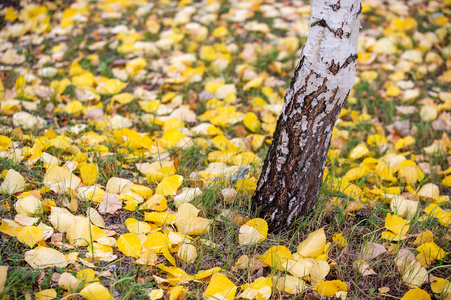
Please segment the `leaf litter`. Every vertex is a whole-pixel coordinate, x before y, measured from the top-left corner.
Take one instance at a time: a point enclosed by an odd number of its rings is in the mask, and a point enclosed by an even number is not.
[[[147,277],[136,270],[131,280],[142,285],[138,292],[145,298],[266,299],[289,298],[296,294],[334,296],[339,298],[424,299],[451,297],[447,260],[450,249],[448,229],[451,223],[451,145],[448,135],[451,129],[451,95],[447,86],[451,83],[450,36],[451,1],[384,2],[376,0],[363,2],[357,74],[354,87],[334,129],[324,177],[325,193],[319,201],[325,212],[316,225],[309,225],[281,236],[268,235],[267,224],[246,206],[254,190],[265,153],[283,105],[283,96],[308,30],[310,7],[300,1],[163,1],[77,1],[59,6],[53,2],[25,3],[21,9],[7,5],[1,10],[0,51],[0,153],[2,168],[1,231],[5,247],[21,256],[22,263],[2,259],[0,293],[9,294],[16,288],[7,284],[18,268],[54,269],[59,280],[32,286],[37,299],[51,299],[77,293],[87,299],[125,298],[125,290],[116,286],[112,272],[119,262],[149,272]]]

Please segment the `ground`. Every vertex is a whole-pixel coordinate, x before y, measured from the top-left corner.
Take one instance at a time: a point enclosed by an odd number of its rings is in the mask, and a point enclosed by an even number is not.
[[[250,202],[289,82],[308,33],[310,7],[301,1],[164,1],[76,1],[5,2],[0,15],[0,168],[2,175],[0,190],[0,294],[3,299],[57,298],[118,299],[202,299],[318,299],[335,296],[350,299],[451,299],[450,243],[451,147],[448,135],[451,129],[451,92],[450,1],[363,1],[356,83],[335,127],[318,205],[313,213],[303,216],[282,234],[271,235]]]

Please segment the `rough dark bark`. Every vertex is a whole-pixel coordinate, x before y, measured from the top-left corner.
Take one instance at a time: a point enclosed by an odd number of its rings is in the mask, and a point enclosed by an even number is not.
[[[286,93],[283,109],[278,121],[256,190],[252,199],[256,208],[260,210],[260,216],[268,222],[269,230],[273,232],[288,228],[299,215],[310,212],[317,203],[323,175],[326,158],[332,135],[332,129],[345,103],[353,84],[355,74],[357,55],[357,41],[360,24],[359,20],[361,8],[361,0],[312,0],[312,14],[308,40],[302,51],[299,62],[296,68],[290,85]]]

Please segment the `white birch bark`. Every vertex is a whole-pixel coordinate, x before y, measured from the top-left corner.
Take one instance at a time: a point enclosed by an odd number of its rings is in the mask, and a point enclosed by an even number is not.
[[[260,215],[267,220],[271,231],[275,231],[289,227],[296,217],[313,209],[316,204],[322,181],[324,167],[333,127],[353,85],[356,67],[358,34],[360,26],[361,0],[312,0],[311,24],[307,41],[303,49],[290,86],[287,90],[283,109],[278,121],[276,128],[253,199],[256,208],[260,210]]]

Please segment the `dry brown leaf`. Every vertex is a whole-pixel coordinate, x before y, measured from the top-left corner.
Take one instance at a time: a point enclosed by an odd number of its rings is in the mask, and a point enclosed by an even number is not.
[[[117,211],[122,208],[122,201],[118,199],[119,198],[115,195],[107,192],[105,192],[104,196],[100,204],[99,203],[98,212],[101,214],[107,214],[105,213],[113,214]]]
[[[377,275],[377,274],[370,266],[365,260],[356,260],[353,265],[356,270],[363,276],[373,275]]]
[[[360,254],[361,259],[364,260],[369,260],[375,258],[384,253],[388,251],[386,249],[383,245],[376,243],[369,242],[363,246],[362,247]]]

